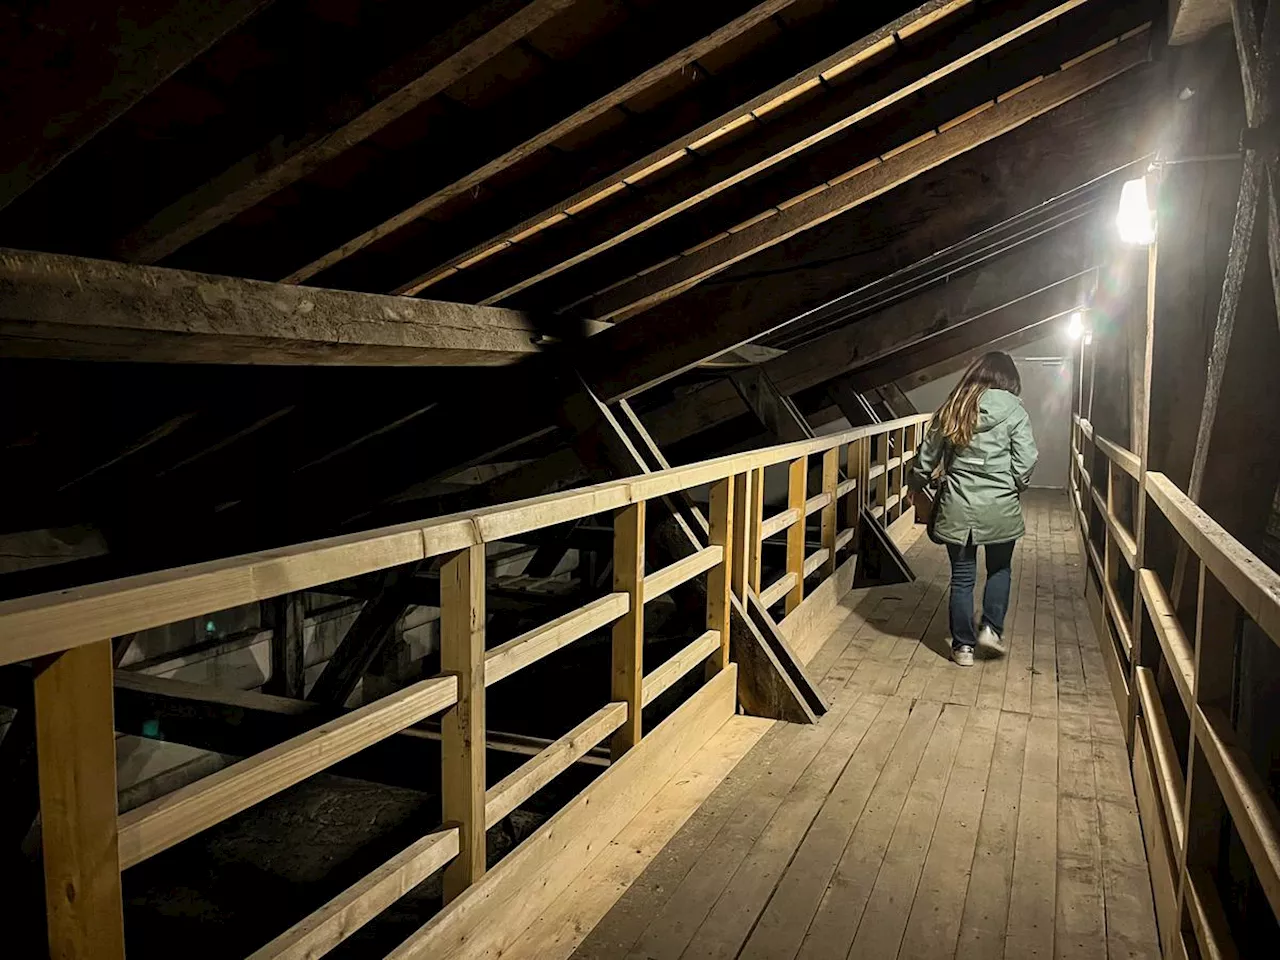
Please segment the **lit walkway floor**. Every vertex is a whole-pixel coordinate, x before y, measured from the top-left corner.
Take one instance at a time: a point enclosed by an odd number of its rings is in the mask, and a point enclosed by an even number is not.
[[[833,703],[820,725],[803,727],[736,718],[708,746],[701,764],[674,781],[616,843],[612,858],[574,883],[572,908],[531,927],[527,944],[533,954],[599,960],[910,958],[1159,957],[1149,882],[1122,732],[1083,597],[1078,543],[1063,494],[1037,493],[1028,500],[1028,533],[1015,558],[1009,657],[963,669],[947,660],[946,553],[922,537],[909,549],[918,582],[852,594],[826,625],[832,635],[809,665]],[[704,774],[719,782],[681,812],[681,799]]]

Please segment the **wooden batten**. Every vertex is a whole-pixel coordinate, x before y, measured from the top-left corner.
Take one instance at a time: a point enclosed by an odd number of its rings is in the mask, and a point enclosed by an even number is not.
[[[250,955],[249,960],[311,960],[329,952],[396,901],[405,893],[450,862],[459,853],[459,830],[454,827],[445,827],[420,839],[263,947]]]
[[[485,820],[488,827],[493,827],[607,737],[620,728],[627,718],[627,705],[623,703],[610,703],[596,712],[487,791],[485,802]]]
[[[720,650],[722,642],[721,636],[717,631],[708,630],[697,639],[652,671],[644,678],[642,700],[643,705],[647,706],[699,664],[705,661]]]
[[[119,864],[122,869],[138,863],[355,754],[362,749],[458,703],[459,679],[452,675],[429,678],[326,723],[119,816]],[[476,741],[483,745],[483,726]]]
[[[712,545],[702,550],[649,575],[644,578],[644,596],[649,600],[666,594],[697,576],[723,564],[725,556],[724,546]]]
[[[614,622],[629,611],[630,596],[620,592],[606,595],[582,607],[496,647],[487,652],[485,662],[485,685],[492,685],[583,637]]]

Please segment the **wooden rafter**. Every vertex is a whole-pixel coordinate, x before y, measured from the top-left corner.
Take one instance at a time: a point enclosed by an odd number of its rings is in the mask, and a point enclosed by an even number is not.
[[[443,275],[494,248],[512,242],[513,248],[463,272],[470,288],[485,291],[475,302],[496,303],[599,254],[768,169],[941,80],[990,53],[1083,4],[1087,0],[1041,0],[1028,10],[1023,4],[975,24],[958,35],[935,40],[899,68],[871,84],[847,84],[788,113],[786,121],[766,124],[761,119],[778,105],[805,96],[844,73],[893,50],[894,36],[920,21],[935,17],[942,5],[934,0],[882,27],[792,77],[622,169],[542,214],[429,271],[397,290],[415,294]],[[618,184],[642,184],[643,174],[698,156],[699,147],[717,134],[749,126],[758,131],[758,137],[736,144],[729,157],[694,165],[690,174],[671,178],[653,190],[644,191],[583,227],[568,251],[563,244],[523,246],[512,239],[529,236],[535,227],[616,190]]]
[[[548,123],[538,122],[536,131],[517,126],[511,134],[506,134],[506,147],[496,147],[489,157],[467,157],[466,169],[453,169],[421,199],[285,276],[285,282],[302,283],[415,221],[454,198],[463,195],[491,177],[552,144],[667,77],[679,72],[712,50],[743,33],[787,7],[795,0],[764,0],[727,22],[718,18],[722,3],[690,10],[686,21],[671,26],[670,41],[685,44],[668,52],[655,64],[650,51],[641,46],[624,56],[621,52],[610,62],[599,62],[590,77],[573,85],[571,100],[553,118],[549,111],[557,105],[540,105]]]
[[[0,18],[7,39],[3,104],[0,121],[6,133],[0,149],[0,210],[9,204],[155,88],[229,32],[269,4],[272,0],[194,0],[157,4],[148,0],[126,0],[88,17],[83,4],[65,0],[44,3],[7,5]],[[66,64],[58,83],[48,83],[48,64]]]
[[[904,345],[959,323],[1003,309],[1020,297],[1062,281],[1065,272],[1074,273],[1084,269],[1088,261],[1086,240],[1093,221],[1086,220],[1025,244],[975,270],[948,277],[946,283],[929,288],[858,322],[842,325],[763,365],[763,369],[784,395],[792,395],[821,384],[858,367],[892,355]],[[654,411],[649,420],[658,442],[670,444],[743,413],[743,405],[732,386],[722,381],[706,385]]]
[[[357,92],[349,93],[320,111],[314,121],[300,132],[281,133],[256,152],[240,160],[219,175],[166,207],[116,245],[116,252],[127,261],[155,263],[303,177],[384,128],[569,7],[576,0],[490,0],[443,32],[430,38],[423,46],[382,70]]]
[[[411,365],[490,365],[510,363],[541,351],[539,330],[526,314],[509,310],[294,286],[27,251],[0,250],[0,336],[8,356],[59,357],[213,363],[349,363]]]
[[[585,316],[605,320],[637,312],[669,298],[744,259],[859,206],[917,176],[998,137],[1050,111],[1148,60],[1148,39],[1145,32],[1058,72],[940,133],[905,148],[889,158],[849,172],[846,179],[758,223],[596,297],[578,309]]]

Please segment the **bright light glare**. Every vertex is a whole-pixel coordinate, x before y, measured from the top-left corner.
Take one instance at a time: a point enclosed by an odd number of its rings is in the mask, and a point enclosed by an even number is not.
[[[1156,217],[1148,202],[1146,177],[1124,183],[1116,222],[1120,237],[1126,243],[1137,245],[1148,245],[1155,241],[1156,225]]]
[[[1074,311],[1069,318],[1067,328],[1067,334],[1072,340],[1076,340],[1080,339],[1084,332],[1083,314],[1079,311]]]
[[[1084,341],[1083,341],[1086,346],[1091,345],[1093,341],[1093,336],[1091,332],[1087,332],[1084,337]]]

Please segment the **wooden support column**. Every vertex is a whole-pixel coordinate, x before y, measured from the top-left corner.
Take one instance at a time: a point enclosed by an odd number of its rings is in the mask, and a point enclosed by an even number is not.
[[[272,631],[271,646],[271,675],[262,690],[266,693],[302,700],[305,694],[304,624],[305,616],[305,598],[301,593],[295,593],[273,598],[263,604]]]
[[[122,897],[118,849],[115,735],[113,727],[112,644],[107,639],[60,653],[36,669],[34,695],[49,947],[52,960],[124,960]]]
[[[805,511],[807,496],[807,473],[808,457],[804,456],[792,461],[789,466],[788,483],[788,510],[798,510],[801,518],[788,529],[786,572],[795,575],[795,585],[785,598],[785,614],[790,615],[804,599],[804,575],[806,520]]]
[[[729,477],[715,483],[711,486],[709,508],[709,545],[724,547],[722,562],[708,571],[707,612],[706,629],[719,631],[720,637],[719,648],[706,665],[708,678],[727,668],[730,661],[730,634],[731,590],[733,577],[735,540],[734,531],[734,510],[735,478]]]
[[[645,546],[645,525],[646,503],[642,501],[622,508],[615,513],[614,552],[614,591],[626,593],[630,599],[629,612],[614,623],[612,633],[612,701],[628,703],[628,716],[625,724],[614,734],[611,744],[612,756],[616,759],[636,745],[642,737],[642,697],[643,675]]]
[[[444,900],[449,903],[483,875],[486,869],[485,766],[485,546],[475,545],[451,555],[441,567],[441,670],[458,674],[458,702],[442,715],[442,816],[444,822],[459,825],[459,853],[444,871]]]
[[[838,448],[834,448],[824,453],[822,459],[822,493],[828,497],[829,501],[821,512],[821,544],[828,552],[827,558],[822,567],[822,573],[824,578],[834,575],[836,568],[836,543],[838,531],[838,505],[836,495],[839,477]]]

